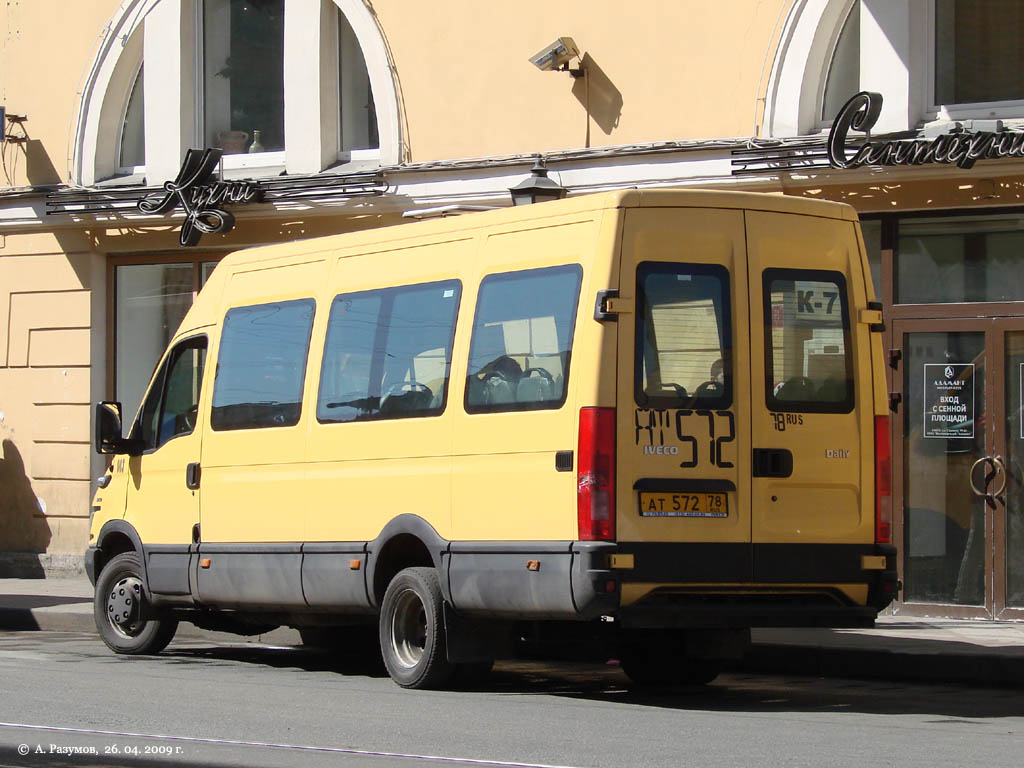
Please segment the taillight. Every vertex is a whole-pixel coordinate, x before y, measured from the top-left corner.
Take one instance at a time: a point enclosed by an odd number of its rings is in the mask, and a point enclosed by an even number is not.
[[[580,540],[593,541],[612,541],[615,536],[615,408],[586,407],[580,410],[578,445],[577,476],[578,486],[578,531]]]
[[[875,543],[890,544],[892,539],[891,456],[890,427],[889,416],[875,416]]]

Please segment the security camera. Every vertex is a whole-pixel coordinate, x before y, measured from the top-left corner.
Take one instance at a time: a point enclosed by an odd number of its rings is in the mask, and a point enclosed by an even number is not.
[[[548,71],[562,69],[568,69],[568,63],[574,58],[579,57],[579,51],[572,37],[561,37],[552,43],[546,46],[530,58],[531,63],[542,71]]]

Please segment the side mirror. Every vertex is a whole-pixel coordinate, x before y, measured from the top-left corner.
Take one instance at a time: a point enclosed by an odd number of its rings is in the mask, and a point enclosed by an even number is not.
[[[121,402],[102,401],[96,405],[94,442],[96,451],[101,454],[114,454],[124,452],[122,444]]]
[[[122,437],[121,406],[120,402],[103,401],[96,405],[94,444],[96,451],[101,454],[126,454],[132,456],[140,455],[143,447],[140,440]]]

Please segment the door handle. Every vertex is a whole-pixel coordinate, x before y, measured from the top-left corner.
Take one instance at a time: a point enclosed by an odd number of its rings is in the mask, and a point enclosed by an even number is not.
[[[756,477],[775,477],[784,478],[792,475],[793,467],[793,454],[787,449],[762,449],[754,448],[753,453],[752,475]]]
[[[188,463],[186,470],[186,486],[193,491],[200,487],[201,469],[199,462]]]
[[[990,508],[995,509],[995,500],[1004,492],[1006,485],[1006,470],[1001,456],[985,456],[980,458],[972,465],[969,475],[969,482],[973,493],[977,496],[985,499],[986,503]],[[992,467],[984,476],[984,490],[978,488],[975,482],[975,473],[977,468],[983,464]],[[997,491],[993,492],[987,490],[991,482],[1002,475],[1002,483]]]

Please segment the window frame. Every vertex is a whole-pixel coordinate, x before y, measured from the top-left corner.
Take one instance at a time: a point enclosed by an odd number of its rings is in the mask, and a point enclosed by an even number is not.
[[[846,277],[842,272],[831,270],[771,267],[762,271],[762,293],[764,337],[764,377],[766,405],[769,411],[788,413],[845,414],[854,411],[857,395],[857,382],[853,365],[853,352],[854,336],[850,318],[850,297]],[[845,371],[849,385],[846,397],[841,401],[826,402],[793,400],[780,400],[774,396],[774,348],[772,340],[772,318],[771,283],[777,280],[802,280],[834,283],[838,286],[841,305],[841,319],[844,336]]]
[[[116,159],[114,164],[116,169],[115,175],[129,175],[144,174],[146,170],[145,161],[142,165],[128,166],[122,164],[124,135],[128,117],[128,112],[137,84],[142,90],[143,105],[145,98],[145,85],[143,73],[144,59],[140,59],[135,66],[135,74],[125,96],[124,105],[121,111],[115,149]],[[143,106],[141,129],[143,144],[143,158],[145,158],[146,142],[146,130],[145,111]]]
[[[466,375],[463,388],[463,407],[466,414],[474,415],[547,410],[557,411],[564,407],[568,396],[572,355],[579,314],[579,305],[583,282],[583,268],[579,263],[571,262],[566,264],[493,273],[483,276],[477,288],[476,301],[467,354],[467,362]],[[485,284],[510,281],[525,276],[563,270],[565,274],[574,274],[577,280],[573,306],[571,311],[568,338],[568,348],[565,352],[562,393],[558,401],[517,402],[489,405],[475,405],[470,403],[470,379],[478,373],[470,370]]]
[[[172,365],[176,362],[182,351],[188,348],[200,348],[195,342],[202,340],[201,348],[206,352],[203,358],[203,371],[201,377],[197,405],[201,411],[202,401],[202,388],[205,381],[209,350],[209,336],[205,333],[198,333],[180,339],[170,346],[159,362],[151,383],[143,398],[129,432],[129,438],[142,440],[143,416],[151,397],[157,397],[156,413],[157,427],[154,433],[153,445],[148,445],[142,450],[142,455],[149,455],[177,438],[195,433],[196,423],[189,431],[176,433],[161,442],[159,427],[166,405],[167,388]]]
[[[301,297],[297,298],[234,306],[227,309],[219,324],[219,339],[214,377],[213,388],[211,395],[209,424],[212,430],[218,432],[234,432],[246,430],[269,429],[284,429],[293,428],[301,424],[304,407],[306,378],[308,377],[312,334],[316,320],[317,304],[315,297]],[[225,330],[230,314],[235,311],[248,310],[273,306],[295,305],[306,304],[312,309],[308,329],[305,336],[305,352],[301,369],[301,377],[298,383],[298,407],[293,420],[276,423],[258,423],[218,425],[216,398],[218,381],[224,361],[224,352],[227,336]],[[277,407],[286,403],[271,403]],[[242,403],[233,403],[230,405],[242,405]]]
[[[205,9],[208,0],[197,0],[194,4],[194,35],[193,39],[195,63],[195,91],[196,95],[194,137],[199,146],[206,147],[206,51]],[[287,109],[285,92],[286,84],[283,72],[288,51],[286,45],[287,39],[282,28],[282,99],[284,104],[281,117],[285,148],[280,150],[251,153],[246,152],[221,155],[222,168],[227,171],[255,168],[284,169],[286,162],[287,141],[285,113]],[[287,17],[287,0],[281,0],[283,17]]]
[[[460,278],[451,279],[395,286],[338,294],[332,299],[328,315],[323,352],[320,363],[320,375],[317,389],[316,406],[316,418],[318,423],[323,425],[344,424],[403,419],[432,418],[442,415],[446,411],[454,357],[454,344],[464,287]],[[331,348],[332,319],[338,302],[347,298],[381,296],[381,303],[374,326],[375,337],[381,333],[381,318],[384,312],[384,300],[390,298],[389,321],[393,312],[395,298],[403,291],[411,292],[435,287],[440,290],[449,287],[456,290],[452,309],[450,331],[446,347],[446,370],[442,400],[438,407],[411,412],[382,413],[380,409],[382,401],[378,401],[376,413],[349,419],[321,419],[321,403],[323,399],[324,378],[328,361],[328,352]],[[378,350],[375,346],[371,353],[369,381],[372,385],[372,371],[384,361],[377,359]],[[388,348],[386,344],[378,351],[386,358]],[[385,341],[391,340],[389,332]]]
[[[924,91],[922,103],[926,105],[923,117],[924,122],[941,121],[953,121],[969,119],[1013,119],[1024,118],[1024,99],[1003,100],[986,102],[972,102],[940,104],[936,97],[936,69],[935,65],[936,51],[936,17],[935,0],[929,0],[925,5],[925,20],[924,27],[927,32],[924,41],[924,64],[923,81]]]
[[[634,378],[633,395],[634,401],[640,408],[657,409],[680,409],[725,410],[733,406],[734,392],[732,317],[731,285],[729,271],[725,266],[716,264],[669,261],[645,261],[638,263],[636,271],[636,310],[634,328]],[[641,298],[645,296],[643,281],[652,271],[667,274],[701,275],[718,277],[722,292],[722,313],[715,318],[721,320],[718,327],[724,377],[722,394],[718,398],[697,400],[695,394],[688,392],[686,402],[677,397],[648,396],[643,387],[643,367],[646,356],[644,333],[647,316],[646,300],[641,307]],[[722,339],[728,342],[727,346],[721,346]]]

